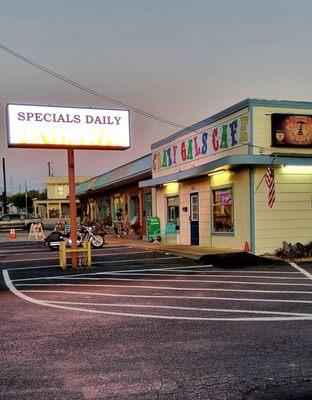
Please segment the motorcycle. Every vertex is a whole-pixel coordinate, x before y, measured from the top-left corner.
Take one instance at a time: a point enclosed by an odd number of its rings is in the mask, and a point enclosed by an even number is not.
[[[83,242],[88,241],[91,243],[91,248],[100,248],[104,246],[105,242],[105,232],[94,234],[93,229],[95,228],[82,225],[77,229],[77,243],[78,247],[82,246]],[[60,242],[65,241],[67,247],[71,247],[72,241],[71,236],[70,238],[70,233],[66,234],[64,232],[54,231],[44,239],[44,245],[46,245],[52,250],[56,250],[60,247]]]

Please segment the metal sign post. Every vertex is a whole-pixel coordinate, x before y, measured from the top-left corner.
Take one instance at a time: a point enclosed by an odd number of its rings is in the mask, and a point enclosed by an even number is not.
[[[113,150],[124,150],[130,148],[130,119],[128,110],[118,110],[71,107],[39,105],[19,104],[8,103],[6,107],[8,147],[25,148],[67,149],[68,161],[68,172],[70,205],[71,245],[72,263],[73,268],[78,268],[78,252],[81,252],[77,245],[77,221],[75,187],[74,149]],[[86,265],[91,266],[91,255],[90,248],[83,250]],[[60,262],[66,266],[66,250],[64,259]],[[49,176],[51,171],[49,166]]]
[[[72,261],[72,268],[77,268],[78,264],[78,255],[76,251],[77,249],[77,220],[76,206],[75,183],[75,177],[74,154],[74,149],[71,148],[67,149],[68,159],[68,170],[69,188],[70,210],[70,214],[71,236],[71,244],[72,250],[75,250],[71,253]]]

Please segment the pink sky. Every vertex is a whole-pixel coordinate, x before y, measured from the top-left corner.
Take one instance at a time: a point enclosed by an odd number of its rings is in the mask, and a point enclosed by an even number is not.
[[[1,12],[0,36],[2,43],[29,58],[69,78],[110,97],[181,124],[189,125],[248,97],[268,98],[312,101],[312,85],[311,72],[312,56],[310,51],[312,31],[310,27],[312,3],[306,0],[247,1],[243,0],[221,2],[214,0],[196,0],[192,2],[180,0],[87,1],[77,0],[47,2],[36,0],[25,2],[0,0]],[[47,75],[0,49],[0,88],[1,122],[0,156],[6,158],[8,192],[17,190],[26,180],[29,187],[39,188],[48,172],[47,162],[51,161],[56,175],[66,175],[66,150],[27,150],[7,149],[5,127],[5,106],[7,102],[109,108],[115,108],[114,104],[97,98]],[[123,152],[101,151],[76,151],[76,172],[80,175],[96,175],[149,152],[152,143],[176,131],[176,129],[148,118],[131,113],[132,148]],[[2,192],[2,172],[0,186]]]

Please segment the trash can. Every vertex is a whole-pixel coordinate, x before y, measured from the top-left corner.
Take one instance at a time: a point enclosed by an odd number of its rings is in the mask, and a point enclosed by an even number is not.
[[[151,217],[147,218],[147,233],[148,241],[152,243],[157,236],[158,235],[160,235],[160,221],[159,217]]]

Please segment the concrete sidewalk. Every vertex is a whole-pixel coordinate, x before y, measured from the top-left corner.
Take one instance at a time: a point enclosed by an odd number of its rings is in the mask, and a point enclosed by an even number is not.
[[[193,259],[198,260],[204,255],[226,254],[241,253],[244,251],[239,251],[234,249],[226,248],[219,248],[207,246],[182,245],[170,244],[165,244],[157,242],[155,243],[151,243],[147,241],[130,239],[128,238],[118,238],[111,236],[106,236],[106,243],[110,244],[132,246],[130,247],[140,248],[146,250],[152,250],[159,251],[168,252],[173,255],[180,256]]]

